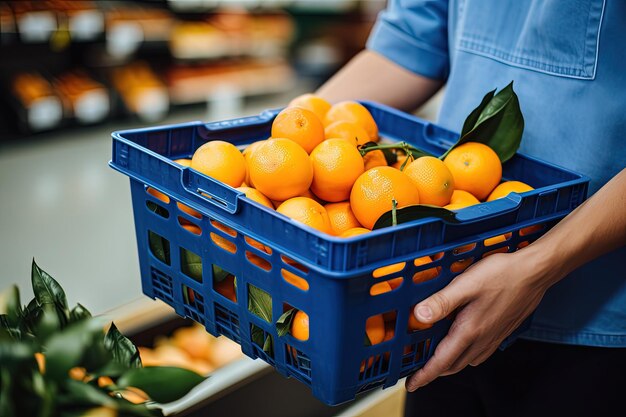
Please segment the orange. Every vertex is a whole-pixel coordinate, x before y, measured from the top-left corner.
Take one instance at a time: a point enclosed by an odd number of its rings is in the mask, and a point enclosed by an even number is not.
[[[420,200],[418,191],[409,177],[401,171],[391,167],[376,167],[365,172],[357,179],[352,189],[350,196],[351,207],[358,221],[367,229],[371,229],[381,215],[391,210],[393,206],[392,200],[396,200],[396,207],[400,208],[410,205],[419,204]]]
[[[127,387],[119,392],[118,390],[119,395],[127,401],[133,404],[141,404],[146,402],[150,400],[150,397],[143,391],[137,388],[133,387]]]
[[[375,150],[366,153],[363,157],[364,167],[366,171],[372,168],[383,166],[387,166],[387,161],[382,150]]]
[[[259,191],[254,188],[242,186],[242,187],[235,188],[239,191],[244,192],[246,197],[267,207],[271,209],[275,209],[269,199]]]
[[[534,188],[522,182],[518,181],[507,181],[498,185],[489,195],[486,201],[491,201],[502,198],[506,197],[510,192],[521,193],[533,190]]]
[[[378,128],[374,119],[368,110],[362,104],[352,101],[345,101],[334,104],[325,115],[324,124],[327,126],[338,121],[346,121],[355,123],[363,127],[371,141],[378,141]]]
[[[221,295],[235,303],[237,303],[237,299],[234,281],[235,277],[231,274],[228,274],[223,280],[219,281],[214,281],[214,290]]]
[[[263,142],[256,147],[249,160],[250,179],[256,189],[272,200],[283,201],[301,194],[308,190],[313,179],[313,168],[308,154],[296,143],[286,138],[274,138]]]
[[[435,278],[438,276],[441,269],[441,267],[433,267],[419,271],[414,274],[412,279],[415,284],[421,283]],[[433,262],[433,259],[429,256],[424,256],[414,260],[414,265],[419,267]]]
[[[246,163],[246,174],[244,182],[247,186],[255,187],[250,178],[250,171],[249,167],[250,161],[250,157],[256,148],[260,143],[264,142],[264,140],[254,142],[247,146],[242,152],[242,154]]]
[[[193,234],[197,235],[201,235],[202,231],[201,230],[197,225],[190,223],[181,224],[181,226],[186,230]]]
[[[191,168],[226,184],[232,187],[239,187],[245,178],[246,172],[246,166],[244,158],[240,151],[232,144],[224,141],[214,140],[204,144],[197,149],[192,157]]]
[[[220,248],[228,252],[233,253],[237,253],[237,247],[234,243],[218,234],[210,232],[210,237],[213,243]],[[188,229],[187,225],[184,225],[183,227],[193,233],[192,229]],[[198,227],[193,225],[189,227],[197,228]]]
[[[401,169],[408,156],[404,154],[398,154],[397,157],[397,162],[392,165],[393,167],[397,169]],[[413,161],[414,161],[413,157],[411,156],[409,161],[404,165],[404,169],[403,170]]]
[[[454,190],[450,199],[450,204],[462,204],[466,206],[477,204],[481,203],[477,198],[470,193],[466,191],[460,190]]]
[[[366,130],[360,125],[349,121],[341,120],[332,123],[325,128],[325,136],[327,139],[334,138],[342,138],[354,145],[363,145],[371,141]]]
[[[72,367],[68,372],[68,374],[70,378],[78,381],[82,381],[87,375],[86,369],[83,367]]]
[[[502,235],[498,235],[484,240],[484,245],[487,246],[491,246],[505,241],[509,239],[512,235],[512,233],[507,233]]]
[[[399,262],[401,263],[397,263],[389,265],[388,265],[375,269],[372,274],[373,277],[376,278],[382,277],[388,275],[394,274],[394,273],[402,271],[405,267],[406,266],[406,262]]]
[[[294,286],[304,291],[308,291],[309,285],[307,281],[303,278],[285,269],[281,269],[281,274],[285,281]]]
[[[331,203],[327,204],[324,206],[328,214],[333,232],[334,234],[338,236],[347,231],[361,226],[351,209],[349,201],[343,201],[345,202]]]
[[[470,266],[473,262],[473,258],[466,258],[453,262],[450,266],[450,271],[454,273],[458,273],[462,272]]]
[[[324,201],[322,200],[314,194],[313,193],[310,189],[308,189],[296,196],[301,197],[306,197],[310,198],[323,205],[324,205]],[[275,208],[279,207],[284,201],[271,200]]]
[[[414,331],[427,329],[433,326],[432,325],[432,324],[423,323],[417,320],[415,316],[414,310],[415,306],[413,306],[409,314],[408,326],[410,331]]]
[[[384,293],[391,292],[393,289],[389,282],[388,281],[385,281],[374,284],[370,289],[370,295],[373,296],[379,295]]]
[[[451,211],[457,211],[466,207],[473,205],[474,204],[469,204],[468,202],[464,202],[464,203],[453,203],[443,206],[443,208],[444,208]]]
[[[313,112],[299,107],[288,107],[283,110],[277,115],[272,124],[271,132],[271,136],[275,138],[287,138],[297,143],[308,153],[309,153],[320,143],[325,139],[323,124]]]
[[[199,212],[195,210],[190,207],[178,202],[177,203],[177,207],[182,211],[188,214],[193,217],[200,219],[202,218],[202,214]]]
[[[413,182],[418,190],[421,204],[443,206],[449,203],[454,189],[454,179],[448,167],[439,159],[431,156],[423,156],[405,166],[404,172]]]
[[[146,188],[146,192],[154,197],[159,200],[165,203],[169,203],[170,199],[167,195],[151,187]]]
[[[46,367],[45,362],[45,357],[42,353],[38,352],[36,352],[35,354],[34,352],[34,356],[38,365],[39,372],[44,375]]]
[[[329,202],[336,202],[343,201],[349,198],[350,193],[352,186],[356,180],[364,171],[364,164],[363,160],[357,148],[344,139],[328,139],[321,143],[311,152],[310,157],[313,167],[313,180],[311,184],[311,189],[313,193],[322,199]]]
[[[383,342],[385,334],[385,326],[383,314],[379,314],[374,316],[369,317],[366,322],[366,334],[372,346]]]
[[[299,309],[294,315],[292,319],[291,326],[291,333],[293,337],[299,340],[304,341],[309,340],[309,316]]]
[[[327,112],[331,108],[331,104],[329,102],[322,98],[313,94],[308,93],[299,96],[293,99],[288,105],[288,107],[299,107],[308,110],[312,112],[317,116],[320,121],[323,121]]]
[[[488,146],[481,143],[473,142],[467,142],[455,148],[445,157],[444,162],[446,166],[450,169],[454,178],[456,189],[464,190],[472,194],[480,200],[484,200],[499,183],[502,175],[502,166],[498,155]]]
[[[193,160],[186,158],[180,158],[182,159],[177,159],[172,162],[174,162],[179,164],[183,166],[187,166],[190,167],[191,165],[191,161]]]
[[[277,208],[277,212],[325,233],[332,234],[332,229],[329,217],[324,207],[312,199],[305,197],[295,197],[285,201]]]
[[[395,334],[394,326],[395,328],[395,322],[385,321],[385,334],[383,342],[384,341],[385,342],[394,338]],[[386,357],[388,361],[388,359],[387,355],[384,356]]]
[[[339,237],[346,238],[357,236],[362,234],[369,233],[371,230],[363,228],[364,227],[355,227],[342,232],[339,236]]]

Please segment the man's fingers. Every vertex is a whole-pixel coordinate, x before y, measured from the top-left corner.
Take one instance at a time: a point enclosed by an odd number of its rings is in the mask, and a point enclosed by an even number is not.
[[[412,391],[431,382],[453,366],[459,357],[464,354],[465,350],[471,345],[471,341],[466,337],[461,334],[453,332],[451,328],[451,331],[438,345],[433,356],[428,360],[424,367],[419,370],[406,381],[406,387],[408,391]]]
[[[419,321],[425,323],[434,323],[444,318],[460,306],[466,303],[473,294],[473,289],[465,283],[463,277],[459,276],[441,290],[417,304],[414,310],[414,314]]]

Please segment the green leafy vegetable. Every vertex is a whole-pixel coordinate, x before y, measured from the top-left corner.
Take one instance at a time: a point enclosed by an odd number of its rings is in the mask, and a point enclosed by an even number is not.
[[[114,359],[121,364],[125,364],[130,367],[141,367],[142,364],[137,347],[126,337],[120,333],[114,323],[112,323],[105,337],[104,342],[105,347],[112,353]]]
[[[18,289],[14,286],[0,295],[0,389],[0,416],[31,417],[82,416],[86,411],[104,407],[115,410],[120,417],[135,416],[155,417],[163,414],[154,404],[149,408],[144,404],[133,404],[123,398],[123,392],[114,391],[132,385],[152,394],[152,400],[169,402],[178,399],[205,378],[184,369],[165,367],[143,368],[137,347],[112,324],[105,336],[103,318],[93,317],[85,307],[78,303],[70,312],[65,294],[60,284],[38,266],[33,260],[31,278],[35,296],[23,309],[20,302]],[[72,379],[69,371],[74,368],[82,368],[86,376],[81,380]],[[101,376],[106,376],[113,379],[114,383],[100,387],[97,379]]]
[[[64,311],[68,309],[67,299],[64,291],[57,281],[52,278],[49,274],[39,268],[33,258],[31,276],[33,291],[36,299],[39,305],[52,304],[60,307]]]
[[[157,402],[165,403],[173,401],[185,395],[194,387],[205,380],[206,378],[192,371],[186,369],[171,367],[146,367],[131,369],[121,376],[117,381],[118,388],[133,387],[141,389]]]

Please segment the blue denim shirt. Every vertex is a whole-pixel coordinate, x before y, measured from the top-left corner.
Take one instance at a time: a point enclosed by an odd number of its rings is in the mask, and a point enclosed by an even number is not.
[[[381,13],[368,42],[368,47],[412,72],[434,79],[446,80],[446,91],[438,123],[454,131],[460,131],[465,118],[488,90],[505,87],[513,79],[526,123],[520,151],[590,176],[590,195],[626,166],[626,1],[594,0],[390,0],[387,9]],[[548,290],[535,314],[531,328],[523,337],[542,341],[595,346],[626,346],[626,246],[580,268]]]

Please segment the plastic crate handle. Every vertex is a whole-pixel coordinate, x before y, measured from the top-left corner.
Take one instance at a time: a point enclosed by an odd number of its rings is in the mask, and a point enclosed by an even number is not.
[[[239,210],[238,201],[239,195],[244,195],[244,193],[236,190],[214,179],[196,171],[184,166],[181,170],[181,183],[186,192],[192,196],[192,200],[201,200],[229,213],[234,214]]]
[[[494,220],[507,215],[516,210],[520,207],[522,200],[521,194],[516,193],[511,193],[503,198],[484,204],[480,204],[467,207],[457,213],[456,218],[463,223],[476,222],[488,218]]]

